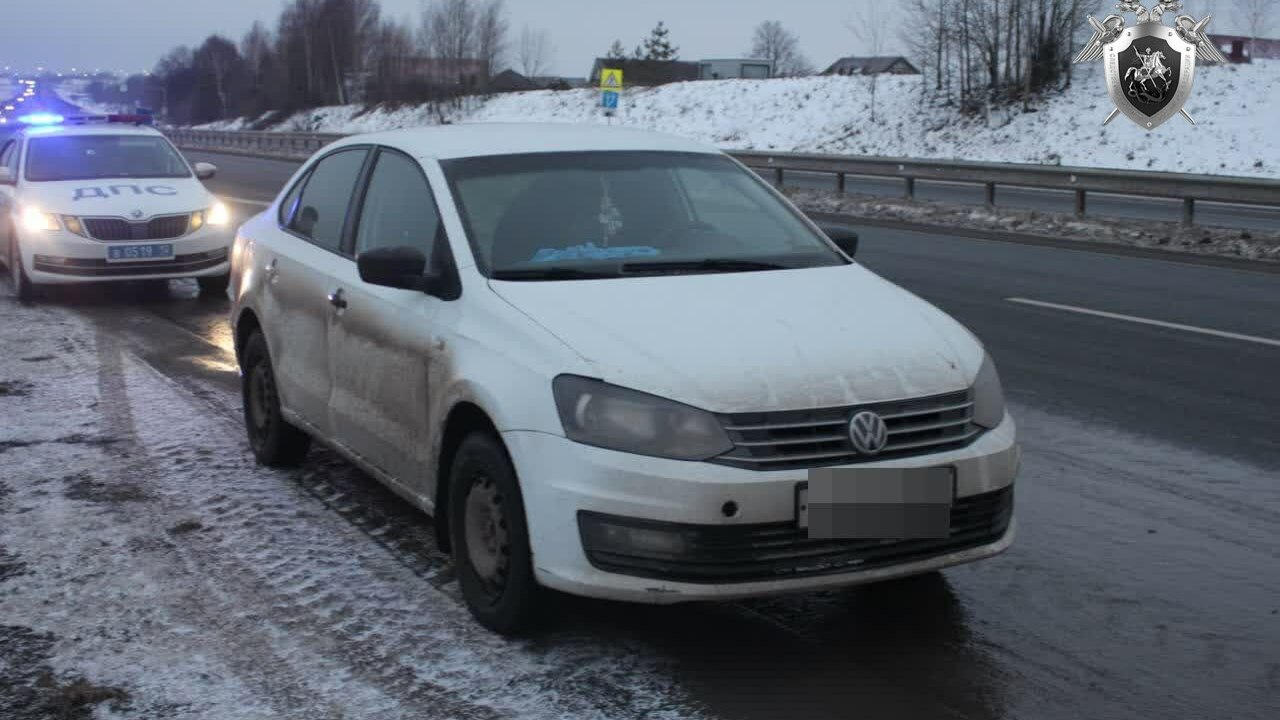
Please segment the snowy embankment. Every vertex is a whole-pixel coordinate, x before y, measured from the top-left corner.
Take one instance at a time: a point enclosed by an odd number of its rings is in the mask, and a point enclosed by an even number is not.
[[[726,148],[865,155],[939,158],[1269,177],[1280,177],[1280,145],[1274,119],[1280,115],[1280,61],[1261,61],[1252,65],[1199,68],[1188,112],[1200,123],[1196,128],[1177,117],[1151,134],[1122,118],[1105,127],[1100,124],[1111,109],[1100,66],[1080,68],[1071,88],[1038,101],[1028,113],[1018,108],[993,111],[991,119],[962,117],[952,108],[932,105],[923,98],[920,76],[881,76],[876,82],[876,122],[871,122],[870,77],[816,77],[793,79],[704,81],[626,90],[617,124],[678,134]],[[463,108],[440,108],[428,105],[395,109],[336,106],[300,112],[275,125],[271,130],[356,133],[449,122],[609,122],[599,112],[596,90],[520,92],[469,101]],[[252,121],[240,119],[201,126],[209,129],[248,130]]]
[[[83,112],[98,115],[132,111],[128,107],[111,104],[103,104],[95,102],[88,92],[88,88],[92,81],[87,79],[75,78],[61,82],[55,88],[56,95],[63,101],[76,106]]]

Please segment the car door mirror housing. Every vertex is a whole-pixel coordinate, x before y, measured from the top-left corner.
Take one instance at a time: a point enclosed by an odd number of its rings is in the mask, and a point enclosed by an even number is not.
[[[0,185],[12,185],[16,184],[16,178],[11,168],[7,167],[0,167]]]
[[[853,229],[847,226],[838,224],[824,224],[819,227],[829,239],[843,252],[850,257],[854,257],[858,251],[859,241],[859,236]]]
[[[204,180],[212,179],[217,173],[217,166],[213,164],[205,162],[198,162],[194,164],[194,169],[197,179]]]
[[[371,249],[360,254],[357,259],[357,267],[361,280],[368,284],[387,287],[431,292],[440,279],[439,273],[426,273],[427,259],[420,249],[407,246],[397,246]]]

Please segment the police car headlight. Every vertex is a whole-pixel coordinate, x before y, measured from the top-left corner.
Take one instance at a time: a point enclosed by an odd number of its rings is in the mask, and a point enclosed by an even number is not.
[[[230,211],[224,203],[220,202],[216,202],[213,206],[206,211],[205,224],[216,226],[224,226],[230,223],[231,217]]]
[[[30,231],[55,231],[60,229],[60,225],[55,215],[45,213],[34,207],[26,207],[22,214],[22,224],[24,228]]]

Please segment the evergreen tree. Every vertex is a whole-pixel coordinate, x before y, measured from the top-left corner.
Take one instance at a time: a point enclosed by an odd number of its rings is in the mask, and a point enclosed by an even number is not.
[[[643,57],[648,60],[673,61],[678,58],[678,48],[672,45],[669,38],[669,30],[661,20],[652,31],[650,37],[645,40]]]
[[[606,59],[613,60],[621,60],[627,58],[627,53],[620,40],[615,40],[609,50],[606,56]]]

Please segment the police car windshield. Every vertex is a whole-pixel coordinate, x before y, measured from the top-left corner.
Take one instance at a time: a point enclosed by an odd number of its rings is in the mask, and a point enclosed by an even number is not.
[[[26,179],[33,182],[114,178],[167,178],[190,177],[190,169],[165,138],[141,135],[73,135],[31,139],[27,156]]]

